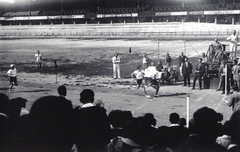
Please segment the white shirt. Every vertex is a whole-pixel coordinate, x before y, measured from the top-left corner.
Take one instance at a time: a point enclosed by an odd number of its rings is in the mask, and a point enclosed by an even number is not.
[[[81,108],[93,107],[95,105],[92,103],[87,103],[83,105],[82,104]]]
[[[16,68],[12,69],[9,69],[7,72],[8,76],[12,77],[16,77],[17,75]]]
[[[120,62],[120,58],[115,56],[112,58],[112,63],[115,64],[119,64]]]
[[[229,42],[236,45],[237,45],[238,39],[238,35],[237,34],[233,35],[234,34],[231,35],[226,39],[231,41]]]
[[[41,54],[37,54],[39,53],[35,54],[35,59],[37,63],[41,63],[42,62],[41,58]]]
[[[136,76],[136,79],[143,79],[144,75],[144,72],[141,70],[136,70],[132,73]]]
[[[145,57],[143,57],[143,64],[146,64],[147,62],[147,58]]]

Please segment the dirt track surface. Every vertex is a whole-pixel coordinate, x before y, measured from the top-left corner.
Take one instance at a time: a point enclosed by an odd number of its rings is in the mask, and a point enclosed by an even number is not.
[[[15,39],[13,40],[2,40],[0,52],[0,72],[1,77],[0,82],[0,92],[6,93],[11,98],[22,96],[21,97],[28,99],[26,108],[29,109],[34,101],[41,96],[50,95],[57,95],[57,86],[64,84],[67,86],[68,92],[67,98],[71,100],[74,106],[80,105],[79,98],[79,93],[85,88],[92,88],[96,94],[95,99],[102,99],[105,103],[105,107],[108,113],[114,109],[130,110],[134,116],[141,116],[146,113],[152,112],[157,120],[157,125],[169,125],[168,117],[170,113],[177,112],[182,117],[186,117],[186,104],[187,96],[190,96],[190,118],[197,109],[206,106],[212,108],[224,115],[224,120],[228,120],[232,113],[231,108],[226,105],[225,100],[229,100],[229,96],[226,97],[213,89],[198,90],[198,84],[194,90],[188,87],[182,87],[181,81],[174,84],[161,86],[159,93],[160,97],[151,99],[146,98],[142,89],[137,90],[134,84],[130,78],[130,74],[134,71],[137,65],[141,64],[142,54],[146,52],[150,58],[155,59],[159,58],[163,61],[167,52],[174,58],[174,64],[177,68],[177,59],[181,52],[185,52],[188,57],[191,57],[189,61],[196,65],[196,59],[203,51],[205,53],[210,41],[192,41],[187,43],[185,49],[183,41],[179,40],[168,41],[142,40],[115,40],[95,39],[91,40],[71,39]],[[8,80],[6,72],[10,63],[15,63],[18,71],[19,86],[15,87],[14,92],[8,93]],[[121,71],[122,79],[112,80],[112,67],[111,58],[115,52],[119,52],[121,59]],[[36,50],[40,50],[43,57],[43,69],[40,73],[36,69],[33,58]],[[147,86],[147,91],[150,95],[154,95],[154,89]],[[58,68],[56,71],[53,61],[57,60]],[[132,50],[132,54],[127,53],[130,46]]]

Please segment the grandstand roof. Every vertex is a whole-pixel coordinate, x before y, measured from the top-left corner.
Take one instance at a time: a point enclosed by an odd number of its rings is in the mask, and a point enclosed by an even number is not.
[[[231,3],[240,3],[240,0],[228,1],[230,0],[6,0],[2,1],[0,0],[0,12],[2,8],[3,9],[7,11],[29,11],[30,8],[32,12],[33,11],[38,11],[45,7],[52,6],[58,6],[63,7],[67,5],[74,5],[88,7],[114,8],[139,7],[152,7],[156,6],[156,4],[161,6],[168,5],[168,6],[175,5],[181,5],[181,3],[185,3],[188,4],[190,3],[195,4],[193,3],[200,4],[209,4],[213,3],[217,4],[218,2]],[[6,1],[14,1],[14,3],[6,3]]]

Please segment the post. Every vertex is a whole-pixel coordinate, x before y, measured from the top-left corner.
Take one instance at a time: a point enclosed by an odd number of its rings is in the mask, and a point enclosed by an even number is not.
[[[187,55],[186,52],[186,40],[184,40],[184,54]]]
[[[159,48],[159,38],[158,40],[158,60],[159,58],[160,53]]]
[[[189,126],[189,111],[190,107],[189,109],[190,104],[189,106],[189,100],[190,96],[188,94],[187,99],[187,118],[186,116],[187,129]]]
[[[57,61],[55,60],[53,61],[55,65],[56,75],[56,85],[58,83],[57,80],[58,71],[57,70],[58,66],[57,68]]]
[[[224,68],[225,72],[225,81],[224,79],[225,83],[225,89],[224,87],[225,91],[225,95],[227,95],[228,91],[227,93],[227,85],[228,81],[227,74],[228,70],[227,72],[228,69],[227,66],[229,65],[225,64],[225,70]]]
[[[31,12],[31,3],[30,5],[31,1],[32,0],[29,0],[29,12],[28,16],[30,20]]]

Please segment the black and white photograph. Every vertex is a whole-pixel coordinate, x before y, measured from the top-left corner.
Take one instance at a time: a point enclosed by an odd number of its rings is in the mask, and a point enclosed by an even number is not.
[[[0,0],[0,151],[5,152],[220,152],[224,151],[235,152],[240,152],[240,36],[240,0]]]

